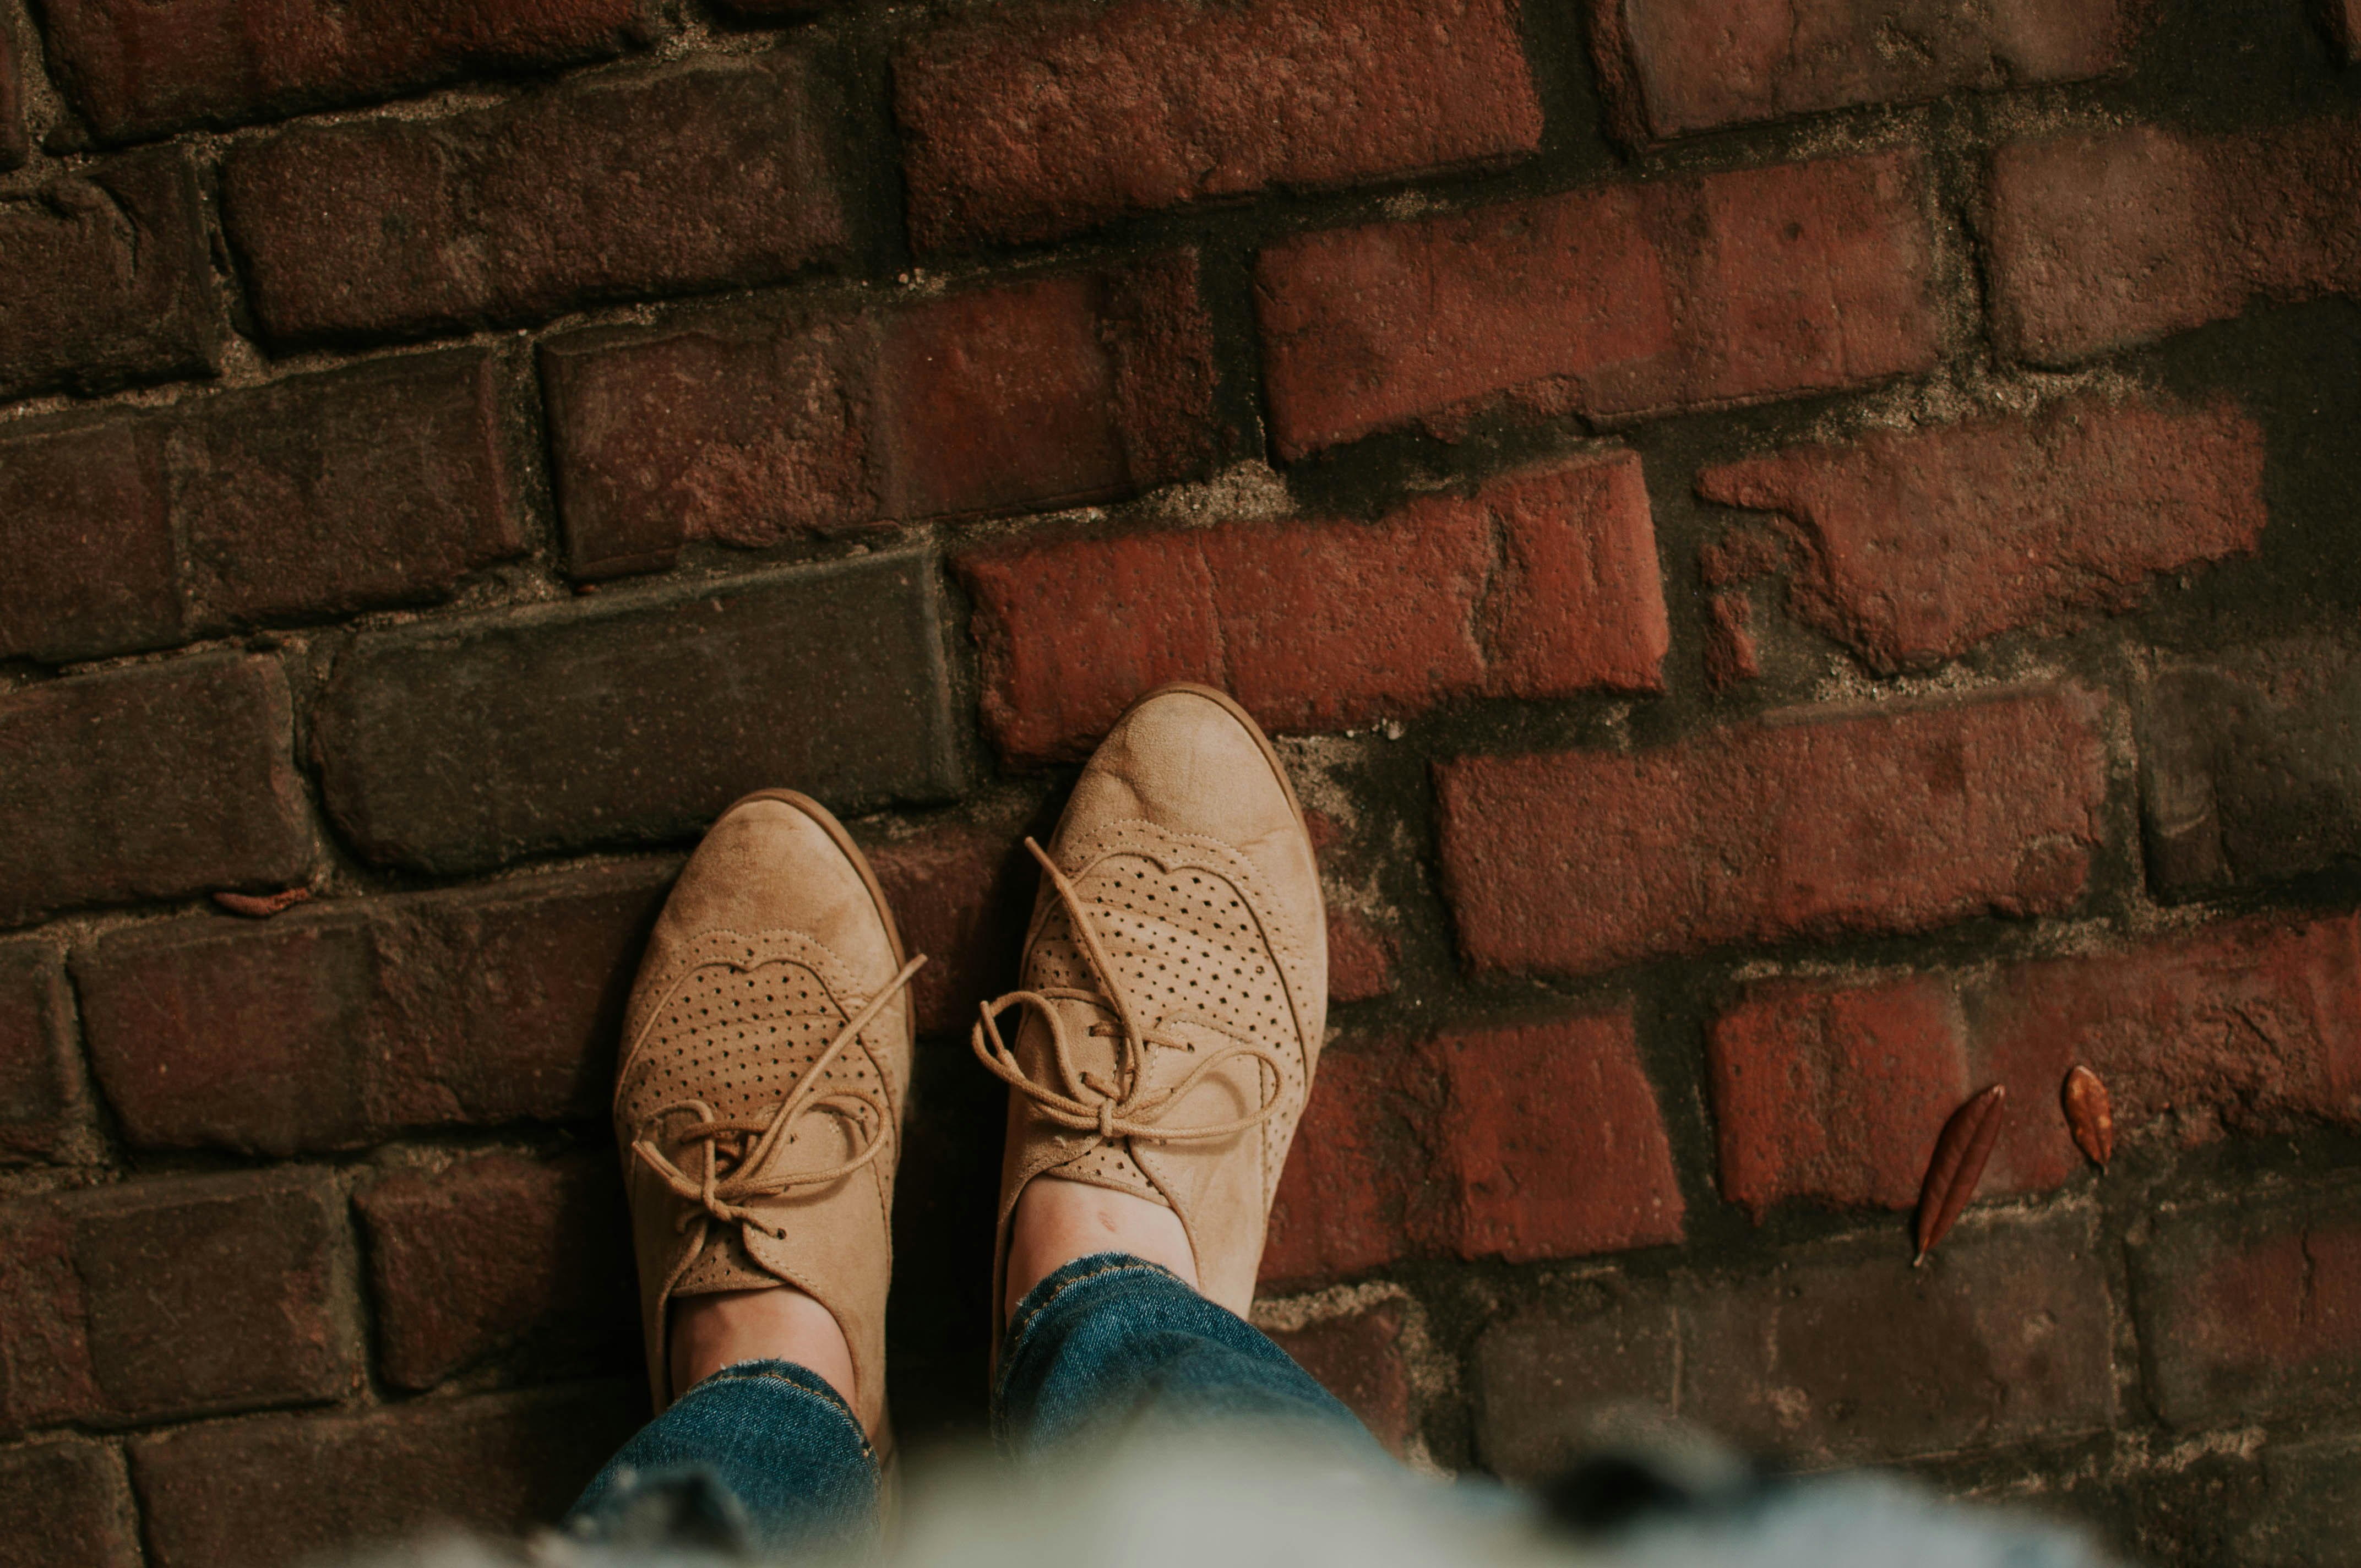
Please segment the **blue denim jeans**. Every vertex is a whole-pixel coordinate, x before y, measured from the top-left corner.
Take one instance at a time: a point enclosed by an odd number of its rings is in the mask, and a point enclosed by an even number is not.
[[[1357,1420],[1265,1335],[1158,1266],[1121,1254],[1104,1254],[1071,1262],[1039,1282],[1018,1305],[1005,1335],[991,1409],[994,1438],[1006,1454],[1030,1460],[1115,1432],[1245,1421],[1296,1428],[1369,1457],[1382,1454]],[[730,1366],[701,1381],[632,1438],[591,1482],[566,1520],[577,1538],[620,1545],[801,1552],[852,1544],[876,1526],[879,1474],[876,1456],[851,1409],[821,1377],[790,1362],[757,1361]]]

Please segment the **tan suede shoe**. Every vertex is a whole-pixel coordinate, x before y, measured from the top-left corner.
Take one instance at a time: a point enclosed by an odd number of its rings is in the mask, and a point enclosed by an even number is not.
[[[857,1384],[852,1404],[871,1439],[888,1450],[884,1354],[884,1312],[891,1262],[889,1222],[914,1033],[906,984],[924,959],[908,961],[872,870],[840,824],[812,799],[776,789],[746,796],[719,817],[681,874],[655,926],[627,1010],[613,1112],[633,1222],[652,1395],[658,1411],[681,1391],[669,1387],[667,1311],[675,1297],[792,1284],[829,1309],[849,1343]]]
[[[1227,695],[1198,685],[1170,685],[1141,698],[1118,720],[1082,773],[1047,852],[1027,841],[1044,869],[1016,991],[987,1006],[972,1037],[977,1057],[1011,1085],[994,1300],[1003,1300],[1010,1221],[1024,1186],[1044,1173],[1133,1194],[1171,1207],[1185,1227],[1204,1295],[1243,1314],[1252,1299],[1270,1202],[1313,1075],[1325,1022],[1325,927],[1317,871],[1301,812],[1275,752],[1254,722]],[[1002,1016],[1024,1009],[1013,1047],[1003,1037]]]

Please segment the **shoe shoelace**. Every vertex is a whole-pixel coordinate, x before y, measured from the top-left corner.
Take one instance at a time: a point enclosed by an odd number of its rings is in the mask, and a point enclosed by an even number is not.
[[[678,1195],[700,1206],[682,1212],[675,1223],[679,1231],[703,1220],[741,1221],[785,1239],[785,1229],[765,1223],[743,1206],[749,1200],[777,1197],[793,1189],[832,1183],[868,1165],[884,1150],[890,1110],[880,1095],[869,1088],[819,1092],[825,1071],[928,961],[923,954],[911,959],[842,1027],[779,1105],[757,1119],[724,1119],[704,1102],[691,1099],[668,1103],[648,1115],[631,1146],[634,1155]],[[845,1123],[856,1146],[851,1157],[823,1169],[788,1172],[772,1168],[785,1148],[796,1140],[792,1125],[806,1113],[830,1113]],[[678,1135],[678,1142],[702,1149],[701,1169],[692,1177],[661,1151],[653,1135],[667,1117],[686,1110],[698,1120]]]
[[[1180,1081],[1163,1090],[1147,1090],[1147,1052],[1155,1046],[1193,1052],[1194,1045],[1144,1026],[1098,939],[1078,890],[1032,837],[1024,842],[1057,891],[1096,990],[1058,987],[1016,991],[983,1004],[971,1037],[973,1052],[987,1069],[1032,1101],[1039,1113],[1066,1128],[1096,1134],[1104,1142],[1125,1137],[1160,1144],[1221,1139],[1255,1126],[1276,1113],[1285,1079],[1280,1058],[1262,1047],[1241,1043],[1209,1053]],[[1237,1056],[1258,1058],[1271,1069],[1268,1091],[1254,1112],[1227,1122],[1192,1125],[1167,1125],[1159,1117],[1210,1073]],[[1003,1039],[998,1020],[1009,1008],[1034,1007],[1049,1026],[1060,1083],[1044,1085],[1029,1077]],[[1079,1002],[1114,1015],[1115,1022],[1092,1025],[1089,1035],[1117,1039],[1117,1081],[1111,1083],[1076,1068],[1065,1020],[1054,1002]],[[1201,1019],[1207,1026],[1228,1034],[1211,1019]]]

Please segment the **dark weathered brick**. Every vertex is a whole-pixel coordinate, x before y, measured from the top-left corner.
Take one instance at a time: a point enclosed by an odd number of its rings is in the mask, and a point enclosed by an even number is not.
[[[357,1387],[357,1325],[343,1199],[324,1173],[283,1169],[222,1176],[155,1179],[58,1197],[20,1200],[0,1216],[8,1288],[0,1294],[0,1361],[9,1371],[0,1399],[0,1429],[67,1420],[115,1425],[337,1398]]]
[[[1472,1365],[1476,1449],[1486,1468],[1507,1481],[1534,1482],[1560,1473],[1589,1448],[1584,1421],[1592,1411],[1623,1406],[1676,1409],[1681,1326],[1666,1289],[1658,1282],[1637,1284],[1605,1274],[1558,1288],[1548,1305],[1526,1310],[1487,1329],[1476,1344]]]
[[[2361,65],[2361,0],[2318,0],[2317,7],[2332,44],[2347,66]]]
[[[1903,0],[1796,0],[1779,5],[1730,5],[1725,0],[1589,0],[1590,35],[1614,125],[1625,139],[1640,142],[1739,124],[1865,104],[1924,100],[1961,89],[1997,89],[2082,79],[2118,71],[2152,8],[2142,0],[2013,0],[1971,7]]]
[[[224,170],[225,216],[262,330],[276,341],[414,332],[443,325],[536,320],[595,300],[771,281],[842,250],[847,231],[810,72],[796,54],[675,64],[650,73],[567,82],[495,107],[435,120],[378,119],[293,129],[234,151]]]
[[[2270,882],[2324,869],[2361,854],[2361,655],[2325,639],[2301,638],[2266,641],[2204,663],[2166,666],[2146,683],[2135,715],[2140,748],[2147,861],[2151,882],[2169,894],[2186,896]]]
[[[627,1217],[612,1155],[603,1147],[539,1162],[507,1153],[486,1154],[434,1174],[397,1173],[363,1190],[356,1201],[367,1237],[382,1375],[399,1387],[425,1388],[495,1352],[516,1346],[541,1359],[637,1345],[638,1321]],[[613,1363],[631,1366],[636,1357],[628,1347]]]
[[[126,382],[211,374],[226,327],[221,302],[214,291],[194,171],[187,155],[174,148],[123,154],[82,174],[52,181],[33,198],[0,202],[0,253],[10,259],[0,270],[0,399],[59,389],[95,392]]]
[[[92,1568],[140,1568],[139,1531],[120,1453],[112,1447],[66,1439],[0,1450],[0,1568],[49,1568],[68,1562]]]
[[[928,961],[910,986],[919,1033],[964,1036],[977,1019],[979,1003],[1003,993],[1012,982],[1038,878],[1036,865],[1019,846],[1024,826],[1006,818],[995,827],[946,822],[895,839],[867,842],[864,847],[908,952],[928,954]]]
[[[2100,701],[2077,687],[2039,687],[1971,698],[1786,713],[1652,751],[1470,757],[1442,765],[1437,775],[1444,873],[1466,958],[1480,969],[1577,973],[1730,943],[1820,938],[1846,931],[1914,931],[1985,912],[2036,914],[2070,906],[2083,888],[2105,791]]]
[[[11,565],[0,577],[0,654],[59,662],[169,645],[184,635],[183,606],[168,507],[162,422],[149,417],[27,422],[0,443],[0,544]]]
[[[448,874],[561,848],[690,837],[743,792],[784,784],[809,792],[843,813],[892,799],[940,799],[957,789],[936,564],[926,554],[897,554],[739,579],[696,595],[621,608],[441,623],[362,637],[337,674],[318,721],[327,804],[340,825],[368,858]]]
[[[553,66],[610,53],[647,35],[651,23],[646,0],[363,0],[333,10],[260,0],[181,0],[161,6],[133,0],[47,0],[42,9],[53,64],[68,99],[104,139],[133,139],[203,125],[226,125],[384,97],[469,72]]]
[[[1256,284],[1274,445],[1290,460],[1381,430],[1418,425],[1451,436],[1473,412],[1504,400],[1541,412],[1609,421],[1862,385],[1933,365],[1939,339],[1929,292],[1931,252],[1924,175],[1915,154],[1890,153],[1582,190],[1437,217],[1303,234],[1262,252]]]
[[[2262,1453],[2268,1497],[2240,1531],[2238,1562],[2258,1564],[2301,1563],[2311,1568],[2361,1568],[2361,1537],[2357,1539],[2351,1521],[2361,1518],[2361,1437],[2334,1436],[2304,1442],[2273,1442]],[[2356,4],[2356,22],[2361,22],[2361,4]]]
[[[21,921],[49,910],[80,905],[181,896],[223,887],[280,887],[306,879],[312,853],[308,817],[288,751],[291,718],[287,687],[278,663],[267,658],[222,655],[128,668],[30,687],[0,698],[0,818],[11,826],[0,839],[0,921]]]
[[[16,48],[12,28],[7,24],[0,24],[0,171],[15,169],[26,162],[29,155],[29,141],[25,125]]]
[[[1202,473],[1214,448],[1210,325],[1198,302],[1195,258],[1186,254],[851,313],[720,312],[663,333],[595,331],[555,339],[542,347],[560,508],[576,575],[602,576],[669,565],[684,542],[705,539],[749,547],[891,519],[1054,506],[1115,496]]]
[[[1880,672],[1955,657],[1992,636],[2021,627],[2065,628],[2089,610],[2122,612],[2144,597],[2151,575],[2254,552],[2265,528],[2263,431],[2226,401],[2202,410],[2082,398],[2055,404],[2034,418],[1976,421],[1904,433],[1873,432],[1847,445],[1803,447],[1704,470],[1697,487],[1706,499],[1785,514],[1804,565],[1789,583],[1790,612],[1848,645]]]
[[[134,1442],[129,1457],[154,1568],[284,1568],[452,1526],[511,1535],[555,1521],[644,1413],[640,1398],[621,1386],[594,1385],[578,1388],[429,1403],[356,1413],[263,1418],[200,1427]]]
[[[74,1054],[71,1003],[55,949],[44,943],[20,942],[0,946],[0,1163],[55,1157],[65,1152],[70,1139],[83,1121],[80,1071]]]
[[[1053,237],[1136,212],[1277,186],[1327,186],[1515,157],[1539,147],[1543,115],[1508,0],[1264,0],[1210,8],[1182,0],[1127,0],[1118,5],[1036,4],[959,15],[907,43],[895,58],[895,81],[913,238],[920,247]]]
[[[1403,1454],[1414,1432],[1409,1375],[1402,1357],[1403,1308],[1400,1302],[1389,1300],[1343,1317],[1325,1319],[1294,1330],[1269,1330],[1271,1339],[1358,1417],[1390,1453]]]
[[[1165,680],[1191,679],[1226,686],[1269,729],[1330,729],[1477,695],[1544,699],[1592,689],[1656,691],[1669,637],[1649,506],[1636,455],[1562,462],[1495,478],[1468,497],[1423,497],[1378,522],[1290,521],[985,547],[958,561],[978,603],[973,630],[983,652],[985,720],[1005,755],[1024,761],[1082,755],[1135,696]]]
[[[1993,312],[1996,332],[2007,351],[2039,363],[2062,363],[2239,314],[2254,296],[2287,301],[2361,291],[2361,207],[2351,197],[2361,182],[2361,116],[2317,119],[2217,137],[2195,137],[2146,126],[2084,131],[2004,147],[1993,159],[1988,226],[1993,255]]]
[[[669,881],[669,866],[649,864],[521,879],[481,890],[306,905],[261,925],[214,914],[116,930],[77,952],[73,960],[93,1070],[127,1142],[137,1147],[217,1147],[270,1155],[363,1146],[409,1128],[597,1117],[607,1103],[619,1015],[645,933]]]
[[[499,359],[487,352],[464,350],[389,359],[182,404],[169,438],[172,510],[187,542],[193,609],[208,625],[234,624],[262,617],[339,612],[445,593],[468,571],[523,550],[524,540],[500,422]]]

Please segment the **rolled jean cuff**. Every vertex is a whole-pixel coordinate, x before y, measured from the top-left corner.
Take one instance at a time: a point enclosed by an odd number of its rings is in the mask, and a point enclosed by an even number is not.
[[[774,1553],[851,1544],[867,1537],[876,1524],[879,1486],[878,1458],[855,1412],[827,1380],[799,1365],[777,1359],[733,1364],[697,1382],[631,1440],[590,1483],[567,1516],[566,1528],[578,1538],[618,1547],[701,1547],[729,1554]]]

